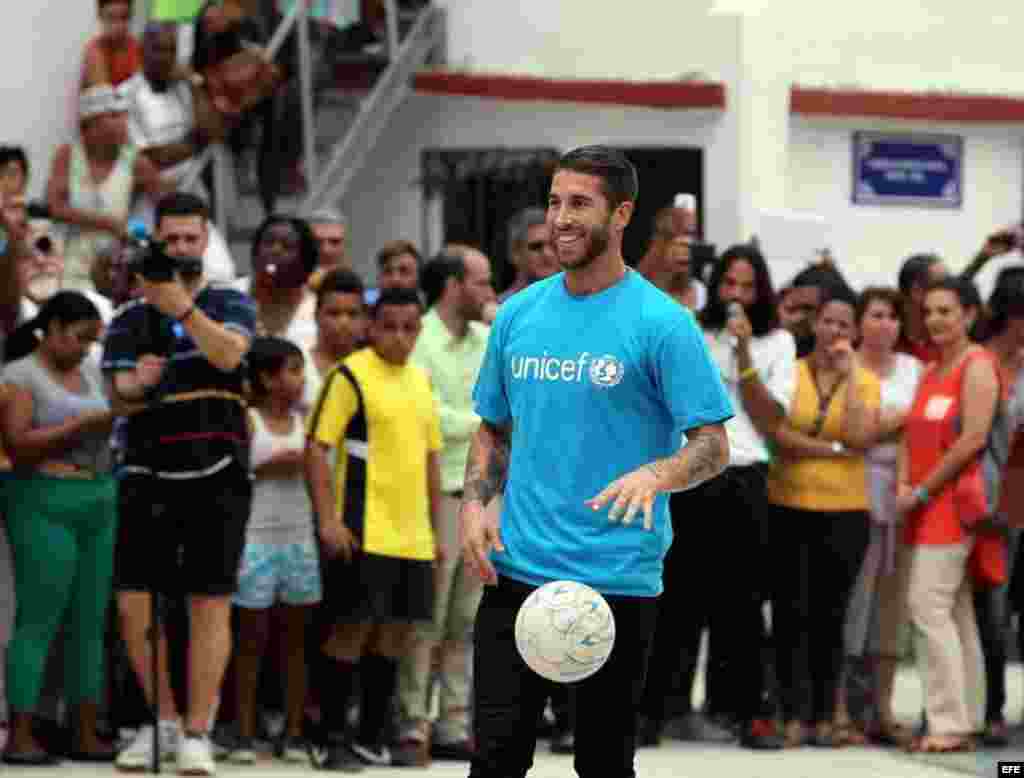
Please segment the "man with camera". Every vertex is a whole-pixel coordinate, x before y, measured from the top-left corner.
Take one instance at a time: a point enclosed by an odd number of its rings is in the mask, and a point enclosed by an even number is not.
[[[102,361],[112,407],[128,417],[124,430],[119,532],[115,558],[115,582],[123,636],[135,672],[150,702],[158,700],[159,733],[147,725],[117,759],[118,768],[137,769],[149,765],[158,733],[164,759],[177,754],[179,773],[210,776],[215,770],[208,733],[231,648],[230,597],[235,587],[251,502],[242,364],[255,326],[255,307],[251,299],[237,290],[206,285],[200,260],[208,239],[207,210],[201,199],[177,192],[162,199],[156,209],[154,241],[133,260],[132,269],[138,274],[141,297],[124,305],[109,327]],[[153,594],[187,595],[190,624],[188,655],[188,712],[182,721],[168,678],[166,638],[160,634],[156,696],[153,687],[150,625]]]

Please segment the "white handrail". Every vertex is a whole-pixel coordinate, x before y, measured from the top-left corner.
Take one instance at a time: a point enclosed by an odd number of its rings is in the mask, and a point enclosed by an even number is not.
[[[304,157],[304,170],[307,186],[311,186],[317,170],[316,159],[316,132],[314,110],[314,101],[313,66],[309,30],[309,15],[308,0],[296,4],[301,9],[298,19],[298,41],[300,92],[302,123],[302,137]]]

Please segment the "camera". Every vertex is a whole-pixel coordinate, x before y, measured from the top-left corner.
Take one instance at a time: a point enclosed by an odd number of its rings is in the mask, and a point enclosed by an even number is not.
[[[128,247],[130,255],[126,265],[128,272],[138,274],[148,281],[155,283],[163,283],[172,281],[176,274],[187,277],[200,275],[202,271],[202,259],[193,257],[175,257],[167,254],[165,244],[155,240],[140,240],[136,239]]]
[[[27,217],[32,220],[51,220],[51,215],[48,203],[38,201],[33,201],[26,204]]]

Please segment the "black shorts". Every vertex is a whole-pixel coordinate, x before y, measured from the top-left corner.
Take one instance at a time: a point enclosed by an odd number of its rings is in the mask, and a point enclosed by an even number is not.
[[[233,465],[213,475],[189,480],[164,480],[145,475],[127,475],[119,485],[119,526],[114,562],[114,588],[124,591],[154,590],[168,595],[185,594],[223,596],[235,593],[252,501],[252,481],[241,466]]]
[[[325,560],[323,570],[323,587],[322,618],[330,624],[357,624],[364,623],[387,624],[431,620],[433,616],[435,582],[433,562],[357,552],[350,563],[338,558]]]

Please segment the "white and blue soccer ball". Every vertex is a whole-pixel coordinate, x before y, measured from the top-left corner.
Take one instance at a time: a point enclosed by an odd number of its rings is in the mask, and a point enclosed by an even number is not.
[[[615,623],[613,614],[605,598],[590,586],[573,581],[564,580],[551,582],[536,589],[522,604],[516,618],[515,637],[518,651],[528,666],[540,676],[556,682],[567,683],[585,679],[599,670],[611,654],[615,638]]]

